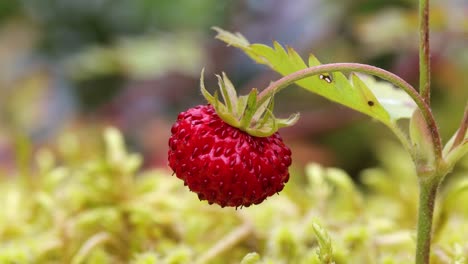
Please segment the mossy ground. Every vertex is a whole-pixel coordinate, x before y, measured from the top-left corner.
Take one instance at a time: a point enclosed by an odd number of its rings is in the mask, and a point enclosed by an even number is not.
[[[290,182],[282,193],[268,199],[260,205],[237,209],[220,207],[201,202],[167,169],[144,170],[140,168],[141,160],[140,155],[128,153],[119,132],[113,128],[105,131],[103,148],[87,146],[100,141],[86,143],[73,135],[67,135],[59,143],[56,151],[43,149],[34,154],[34,169],[20,169],[17,175],[5,175],[0,182],[0,263],[249,263],[412,263],[415,246],[415,229],[417,206],[417,185],[411,162],[404,152],[392,144],[381,145],[378,152],[382,166],[361,172],[359,186],[342,170],[311,164],[304,168],[293,168]],[[437,208],[432,263],[465,263],[468,258],[468,210],[463,205],[468,203],[467,167],[462,164],[443,186]]]

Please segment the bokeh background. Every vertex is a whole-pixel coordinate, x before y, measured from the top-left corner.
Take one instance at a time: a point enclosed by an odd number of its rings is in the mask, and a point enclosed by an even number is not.
[[[204,102],[198,88],[201,69],[205,67],[205,79],[210,91],[216,88],[215,73],[226,72],[239,90],[245,92],[254,87],[261,89],[280,76],[262,66],[256,65],[240,52],[214,39],[211,27],[218,26],[231,31],[239,31],[251,41],[269,44],[274,40],[294,48],[304,57],[313,52],[322,62],[356,62],[373,64],[396,73],[417,87],[418,76],[417,23],[417,0],[382,1],[378,0],[247,0],[229,1],[207,0],[136,0],[130,1],[96,0],[4,0],[0,2],[0,170],[2,174],[9,174],[27,152],[44,146],[52,148],[66,132],[77,134],[82,142],[98,144],[104,126],[115,126],[123,132],[132,150],[144,154],[145,167],[166,167],[167,142],[171,125],[180,111]],[[285,139],[292,147],[296,164],[300,166],[311,161],[344,168],[352,175],[375,164],[374,150],[384,138],[393,138],[382,126],[361,115],[298,88],[290,88],[278,95],[276,111],[284,116],[300,110],[302,117],[298,124],[282,131]],[[463,0],[433,0],[432,4],[431,37],[433,76],[433,107],[445,141],[455,131],[468,97],[468,2]]]

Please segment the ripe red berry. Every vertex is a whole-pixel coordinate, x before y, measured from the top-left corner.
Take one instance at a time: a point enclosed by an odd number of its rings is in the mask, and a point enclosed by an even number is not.
[[[231,126],[220,119],[211,105],[204,105],[192,108],[179,114],[178,119],[171,129],[172,135],[169,140],[169,148],[168,155],[169,165],[173,170],[178,178],[182,179],[192,192],[197,193],[200,200],[207,200],[210,204],[216,203],[222,206],[247,206],[260,203],[268,197],[281,191],[289,178],[288,168],[291,163],[291,152],[277,132],[268,137],[256,137]]]

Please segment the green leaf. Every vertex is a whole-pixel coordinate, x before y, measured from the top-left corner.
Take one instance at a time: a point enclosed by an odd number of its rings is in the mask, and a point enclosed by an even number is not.
[[[308,90],[318,94],[330,100],[341,104],[372,117],[390,126],[395,126],[395,121],[401,118],[410,118],[416,106],[416,105],[408,95],[402,91],[394,89],[391,85],[376,81],[370,77],[361,77],[353,74],[350,81],[340,72],[332,73],[309,77],[297,81],[296,84]],[[214,28],[218,33],[216,38],[222,40],[228,44],[241,49],[252,59],[257,63],[264,64],[283,75],[287,75],[305,68],[320,65],[319,60],[311,54],[307,65],[293,49],[289,47],[285,50],[279,43],[274,42],[272,47],[261,44],[250,44],[243,36],[238,33],[234,34],[223,30],[219,28]],[[371,89],[367,86],[370,84],[373,86]]]
[[[402,90],[397,88],[390,83],[376,80],[374,77],[365,75],[359,75],[360,79],[366,84],[382,105],[385,109],[390,115],[392,120],[396,120],[404,118],[411,118],[414,111],[417,107],[416,103],[413,100],[407,93]]]
[[[355,73],[351,75],[352,82],[357,91],[360,93],[360,97],[368,107],[366,109],[365,113],[385,123],[390,118],[390,114],[384,110],[382,105],[380,102],[367,86],[365,82],[359,78]]]

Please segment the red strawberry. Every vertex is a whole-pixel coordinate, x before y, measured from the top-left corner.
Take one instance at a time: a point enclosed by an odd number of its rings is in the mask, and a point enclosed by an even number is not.
[[[216,113],[214,108],[209,105],[195,107],[179,114],[178,119],[171,129],[172,135],[169,140],[170,149],[168,153],[170,166],[178,177],[194,192],[198,194],[199,200],[207,200],[210,204],[216,203],[222,206],[247,206],[260,203],[268,197],[281,191],[289,178],[288,168],[291,163],[291,151],[283,142],[279,134],[275,133],[267,137],[256,137],[249,134],[224,122]]]
[[[276,119],[272,113],[273,104],[271,96],[257,98],[257,90],[253,89],[248,96],[238,97],[232,84],[226,76],[218,76],[221,93],[225,103],[218,101],[217,93],[213,96],[207,92],[203,84],[203,74],[201,84],[201,92],[210,104],[202,106],[197,106],[179,114],[178,119],[171,129],[172,135],[169,140],[169,148],[168,155],[169,165],[178,177],[194,192],[198,194],[200,200],[207,200],[210,204],[216,203],[222,206],[247,206],[260,203],[268,197],[282,190],[289,177],[288,168],[291,164],[291,151],[283,142],[280,136],[276,131],[280,128],[294,124],[299,115],[294,115],[288,119]]]

